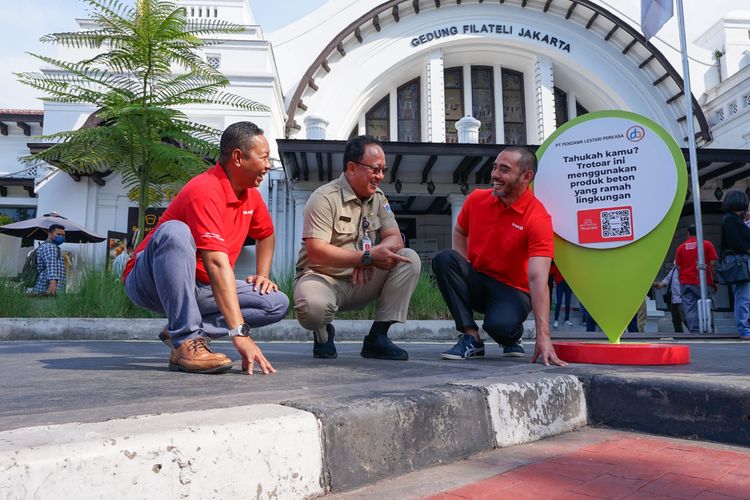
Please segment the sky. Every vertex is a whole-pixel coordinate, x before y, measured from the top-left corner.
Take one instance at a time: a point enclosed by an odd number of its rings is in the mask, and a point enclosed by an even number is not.
[[[8,5],[4,5],[3,14],[0,18],[0,103],[0,109],[42,109],[42,102],[35,98],[38,93],[33,89],[19,84],[12,73],[37,71],[40,66],[36,59],[25,53],[30,52],[55,56],[54,45],[40,43],[38,39],[49,33],[77,30],[76,18],[86,17],[86,6],[81,0],[17,0],[12,2],[12,8]],[[325,0],[251,0],[251,4],[257,22],[262,26],[264,33],[275,30],[308,13],[323,4]],[[281,1],[285,7],[280,8]]]

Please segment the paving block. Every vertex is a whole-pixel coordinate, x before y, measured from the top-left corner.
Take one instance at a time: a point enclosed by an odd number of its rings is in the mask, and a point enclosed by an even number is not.
[[[473,386],[484,392],[487,396],[497,446],[502,447],[531,442],[545,437],[570,431],[587,425],[587,410],[584,387],[577,377],[570,375],[551,375],[543,373],[527,373],[522,376],[506,377],[501,383],[491,379],[476,381],[459,381],[454,384]]]
[[[325,479],[331,491],[339,491],[357,487],[388,477],[410,472],[429,465],[451,462],[493,447],[494,438],[485,397],[482,392],[468,387],[440,387],[420,390],[380,393],[321,402],[317,401],[293,401],[286,404],[311,412],[319,419],[323,433]]]
[[[0,498],[26,499],[93,498],[119,499],[150,498],[300,498],[321,494],[322,455],[319,427],[314,415],[279,405],[254,405],[215,410],[138,417],[96,423],[33,427],[0,432]]]

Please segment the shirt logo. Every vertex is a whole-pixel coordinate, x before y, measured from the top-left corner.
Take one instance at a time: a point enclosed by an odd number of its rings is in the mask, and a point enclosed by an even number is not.
[[[223,242],[224,238],[220,235],[215,233],[208,232],[201,235],[202,240],[203,239],[215,239]]]
[[[254,211],[252,210],[243,210],[243,215],[252,215]]]
[[[510,224],[516,229],[521,231],[525,228],[524,227],[519,225],[515,223]]]

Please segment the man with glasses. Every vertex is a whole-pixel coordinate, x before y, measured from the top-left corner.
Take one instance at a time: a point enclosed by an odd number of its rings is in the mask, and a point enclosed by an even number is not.
[[[387,171],[384,152],[377,140],[369,136],[359,136],[349,140],[345,147],[342,176],[315,190],[304,207],[302,245],[296,267],[294,291],[294,306],[300,325],[314,333],[313,357],[332,360],[338,356],[334,342],[335,330],[331,322],[338,311],[361,309],[374,300],[378,301],[373,324],[363,343],[361,357],[394,360],[408,360],[408,353],[391,342],[387,335],[390,324],[406,322],[409,302],[419,277],[421,266],[419,257],[413,250],[405,248],[396,220],[385,196],[379,187]]]
[[[472,311],[484,313],[483,329],[500,345],[505,356],[523,356],[523,323],[532,309],[536,326],[536,345],[531,361],[540,358],[544,364],[566,365],[557,356],[550,338],[550,304],[548,277],[554,248],[551,218],[542,203],[536,199],[529,188],[537,169],[535,155],[525,148],[508,147],[497,156],[491,175],[492,188],[474,190],[466,199],[453,230],[451,250],[442,251],[433,258],[432,266],[439,288],[455,320],[456,328],[463,334],[455,346],[441,355],[445,359],[457,360],[484,357],[485,351]]]
[[[242,370],[251,375],[256,361],[264,374],[276,372],[250,337],[250,329],[282,320],[288,309],[288,299],[269,278],[275,242],[273,225],[266,206],[257,188],[270,168],[269,145],[261,129],[249,121],[231,124],[221,136],[219,161],[214,167],[190,180],[181,190],[162,215],[157,226],[146,236],[126,265],[123,278],[127,295],[136,305],[167,315],[168,325],[158,338],[172,348],[169,364],[171,370],[195,373],[222,373],[232,368],[232,361],[224,354],[212,352],[208,339],[228,335],[242,358]],[[256,273],[243,280],[235,280],[234,265],[248,236],[256,240]]]

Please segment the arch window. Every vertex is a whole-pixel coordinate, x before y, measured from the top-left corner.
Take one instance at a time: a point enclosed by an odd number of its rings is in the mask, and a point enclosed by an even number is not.
[[[445,121],[446,143],[458,143],[458,134],[455,126],[457,121],[461,119],[464,115],[463,94],[463,70],[460,66],[444,69],[444,89],[445,111]]]
[[[474,118],[478,119],[481,123],[479,131],[479,143],[484,144],[491,144],[496,142],[495,125],[495,110],[493,90],[494,86],[493,72],[493,68],[488,66],[471,66],[471,73],[472,99],[472,113]]]
[[[505,141],[506,144],[526,144],[525,102],[523,89],[524,85],[523,74],[514,70],[502,69],[502,86]]]
[[[417,78],[397,88],[397,114],[398,140],[404,142],[419,142],[421,137],[420,84],[420,79]]]
[[[366,134],[370,135],[381,141],[389,141],[389,115],[390,99],[388,95],[372,107],[365,115]]]

